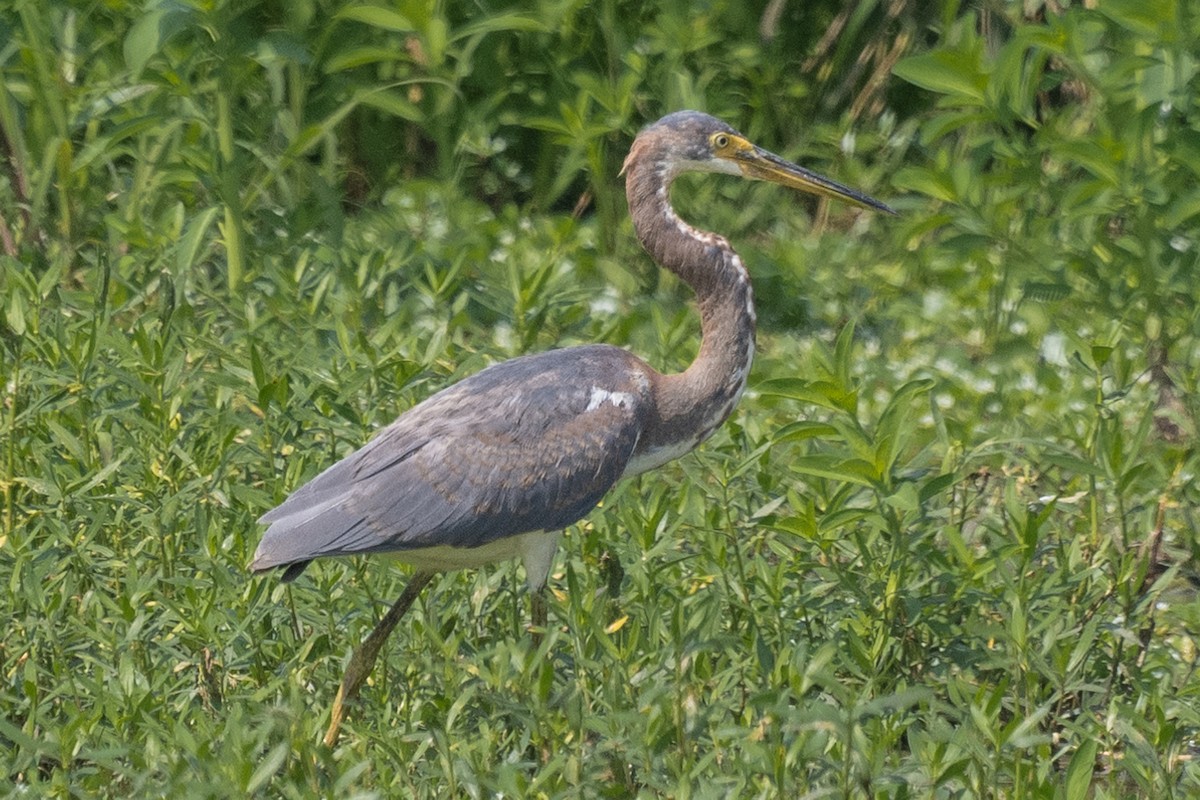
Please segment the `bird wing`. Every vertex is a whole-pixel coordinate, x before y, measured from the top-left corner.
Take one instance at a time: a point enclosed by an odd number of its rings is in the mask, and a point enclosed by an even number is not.
[[[593,346],[554,351],[499,363],[439,393],[406,412],[368,444],[327,469],[259,520],[268,524],[251,567],[256,570],[305,562],[317,557],[447,546],[469,548],[521,533],[564,528],[586,515],[622,475],[638,440],[649,401],[649,383],[641,361],[619,348]]]

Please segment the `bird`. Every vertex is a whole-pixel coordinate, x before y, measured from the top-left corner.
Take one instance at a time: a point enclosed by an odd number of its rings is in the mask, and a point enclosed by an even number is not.
[[[661,374],[639,357],[617,346],[595,344],[550,350],[497,363],[436,393],[406,411],[362,447],[320,473],[259,519],[265,529],[249,569],[258,572],[282,568],[282,581],[293,581],[315,558],[387,553],[416,568],[401,596],[352,655],[336,697],[324,742],[333,747],[349,704],[372,669],[382,644],[435,573],[519,558],[532,596],[533,631],[545,629],[546,612],[543,592],[563,529],[584,518],[619,480],[651,470],[691,452],[729,417],[745,388],[755,349],[756,318],[750,275],[725,237],[693,227],[675,212],[668,197],[673,180],[686,172],[716,173],[769,182],[890,214],[897,213],[884,203],[788,161],[756,145],[720,119],[698,111],[678,111],[645,127],[635,138],[622,168],[630,213],[638,239],[654,261],[692,287],[699,310],[701,338],[698,354],[682,373]]]

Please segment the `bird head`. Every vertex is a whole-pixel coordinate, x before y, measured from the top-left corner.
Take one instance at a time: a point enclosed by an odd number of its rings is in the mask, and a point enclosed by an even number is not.
[[[860,207],[895,214],[894,210],[885,204],[865,194],[799,166],[754,144],[733,128],[715,117],[697,111],[679,111],[666,116],[644,129],[636,139],[622,169],[622,175],[636,164],[651,164],[662,170],[667,181],[684,172],[714,172],[780,184],[811,194],[844,201]]]

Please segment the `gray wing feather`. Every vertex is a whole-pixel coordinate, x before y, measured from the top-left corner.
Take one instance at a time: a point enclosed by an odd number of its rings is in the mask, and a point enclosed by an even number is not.
[[[643,363],[624,351],[605,345],[547,352],[497,364],[437,394],[402,415],[368,444],[324,471],[259,520],[268,525],[251,566],[256,571],[322,557],[438,546],[473,547],[524,532],[561,529],[583,517],[620,478],[639,438],[649,398]]]

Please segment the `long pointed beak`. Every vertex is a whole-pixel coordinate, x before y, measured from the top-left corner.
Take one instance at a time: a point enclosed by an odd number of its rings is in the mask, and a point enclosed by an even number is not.
[[[881,211],[895,215],[896,211],[887,205],[863,193],[801,167],[759,147],[751,145],[737,150],[731,158],[738,166],[745,177],[779,184],[816,195],[845,201],[857,206]]]

